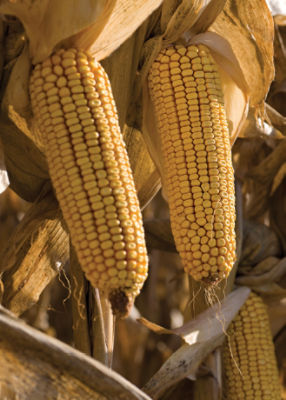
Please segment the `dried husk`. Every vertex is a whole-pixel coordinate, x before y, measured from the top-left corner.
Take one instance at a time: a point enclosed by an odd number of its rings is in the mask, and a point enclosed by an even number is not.
[[[29,50],[33,63],[41,62],[48,57],[59,43],[91,25],[96,23],[96,29],[93,30],[94,40],[98,36],[108,19],[115,5],[116,0],[100,0],[95,2],[91,2],[87,0],[63,0],[60,3],[54,0],[40,0],[36,1],[28,0],[20,2],[12,2],[7,0],[0,3],[0,13],[16,16],[22,23],[25,29],[26,35],[29,41]]]
[[[250,293],[250,288],[243,287],[234,291],[225,298],[221,303],[210,308],[200,315],[195,319],[176,329],[170,330],[163,328],[146,320],[139,320],[146,326],[158,334],[174,334],[180,336],[185,343],[166,361],[160,369],[147,383],[142,389],[154,399],[158,399],[162,393],[175,383],[188,376],[195,376],[196,373],[202,361],[217,347],[222,344],[228,326],[248,297]]]
[[[212,25],[210,29],[225,38],[231,45],[233,51],[238,61],[249,89],[250,101],[250,105],[258,109],[263,108],[263,103],[268,91],[274,76],[273,53],[274,23],[271,14],[265,0],[253,0],[250,7],[248,2],[237,0],[227,0],[226,4],[223,10]]]

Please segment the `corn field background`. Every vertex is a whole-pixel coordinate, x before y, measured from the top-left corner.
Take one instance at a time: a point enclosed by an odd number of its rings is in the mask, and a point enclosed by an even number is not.
[[[0,399],[111,399],[212,400],[225,399],[222,359],[222,346],[228,326],[243,305],[251,290],[260,295],[267,306],[278,365],[282,399],[286,399],[286,160],[286,8],[283,2],[221,0],[107,1],[74,1],[71,8],[68,0],[58,5],[52,1],[2,1],[0,5],[0,72],[1,76],[0,155],[0,344]],[[102,64],[109,76],[142,210],[149,261],[148,278],[128,318],[114,321],[107,302],[86,280],[80,267],[51,184],[42,144],[33,120],[28,92],[28,82],[31,65],[45,59],[57,45],[62,43],[88,49]],[[203,34],[206,30],[226,38],[241,68],[231,70],[234,84],[241,89],[241,98],[229,103],[234,122],[243,122],[238,138],[232,138],[232,151],[235,176],[237,260],[229,277],[208,291],[184,272],[172,235],[166,191],[161,189],[160,163],[155,154],[160,153],[157,142],[143,132],[149,106],[145,92],[148,69],[163,45],[179,42],[181,37]],[[249,102],[249,110],[245,119],[241,118]],[[228,59],[219,55],[226,65]],[[230,97],[233,88],[227,87]]]

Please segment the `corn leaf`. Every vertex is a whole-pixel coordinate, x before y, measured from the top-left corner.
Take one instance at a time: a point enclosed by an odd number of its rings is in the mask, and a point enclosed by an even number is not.
[[[2,307],[0,307],[0,349],[1,353],[0,376],[0,390],[2,395],[2,382],[9,383],[11,398],[20,398],[24,400],[36,399],[41,400],[47,399],[52,400],[60,399],[65,400],[75,399],[88,400],[92,399],[97,400],[117,399],[128,400],[152,400],[148,396],[135,386],[117,373],[106,367],[101,363],[72,348],[64,343],[30,327],[9,313]]]

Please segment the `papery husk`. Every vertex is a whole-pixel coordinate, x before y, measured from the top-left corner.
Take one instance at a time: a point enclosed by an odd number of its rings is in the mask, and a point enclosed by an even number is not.
[[[187,44],[204,44],[210,49],[211,53],[217,64],[222,84],[222,89],[224,93],[224,101],[229,130],[231,144],[233,144],[241,129],[247,117],[249,99],[248,92],[248,88],[237,60],[235,57],[229,44],[224,38],[212,32],[207,32],[193,37]],[[142,129],[143,135],[149,149],[151,155],[164,181],[164,171],[163,158],[161,152],[162,146],[159,132],[157,131],[155,115],[148,88],[147,80],[146,79],[142,89],[143,95],[143,114]]]
[[[271,83],[274,77],[273,50],[274,28],[273,19],[265,0],[251,0],[251,7],[249,2],[238,0],[227,0],[226,4],[222,12],[218,16],[210,28],[210,30],[224,37],[230,44],[235,55],[238,60],[245,79],[249,88],[250,102],[251,106],[256,107],[258,111],[263,108],[263,103],[268,92]]]
[[[214,306],[202,313],[195,319],[185,324],[179,328],[171,330],[167,329],[143,319],[138,320],[150,329],[159,334],[174,334],[179,336],[183,339],[184,343],[163,365],[160,369],[147,383],[143,388],[146,393],[154,399],[158,399],[162,393],[175,383],[188,376],[194,377],[202,361],[217,347],[222,344],[227,329],[229,325],[250,294],[250,289],[246,287],[242,287],[229,294],[221,303]]]
[[[87,50],[99,61],[106,58],[132,35],[135,31],[161,4],[164,0],[135,0],[116,0],[109,19],[105,24],[98,37],[94,36],[92,29],[87,30],[75,38],[74,45]]]
[[[117,0],[100,0],[91,2],[88,0],[62,0],[59,2],[55,0],[28,0],[20,2],[12,2],[7,0],[0,3],[0,13],[16,16],[22,23],[25,29],[26,35],[29,41],[29,49],[31,58],[33,63],[37,63],[47,58],[58,44],[64,40],[78,33],[94,23],[93,32],[94,41],[108,20]]]
[[[3,148],[1,140],[0,141],[0,194],[6,190],[6,189],[9,185],[9,179],[5,164],[3,150]]]

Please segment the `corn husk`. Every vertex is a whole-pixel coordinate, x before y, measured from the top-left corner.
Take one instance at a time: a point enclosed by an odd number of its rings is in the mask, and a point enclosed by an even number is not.
[[[250,7],[248,2],[236,0],[227,0],[225,7],[209,29],[224,37],[231,45],[233,51],[238,61],[249,89],[250,101],[250,105],[256,108],[263,111],[263,104],[271,83],[274,77],[273,52],[273,46],[274,30],[273,19],[265,0],[253,0]]]
[[[87,0],[64,0],[60,2],[53,0],[39,0],[35,1],[29,0],[22,2],[11,2],[7,0],[1,2],[0,13],[16,16],[23,24],[29,43],[30,55],[34,64],[45,60],[58,45],[77,46],[84,50],[89,50],[95,57],[99,61],[109,55],[127,39],[138,27],[160,4],[162,0],[150,1],[139,1],[135,3],[131,0],[99,0],[91,2]],[[118,33],[114,37],[114,32]]]

